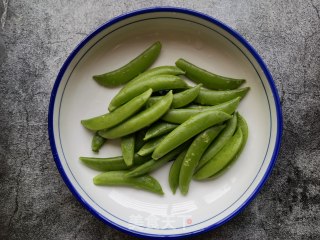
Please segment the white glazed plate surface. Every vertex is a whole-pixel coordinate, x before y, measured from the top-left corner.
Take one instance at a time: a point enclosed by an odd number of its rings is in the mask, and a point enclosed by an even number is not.
[[[52,92],[49,113],[49,136],[54,157],[59,170],[67,185],[80,202],[92,213],[100,219],[116,228],[138,236],[161,237],[177,237],[195,234],[217,227],[237,214],[256,194],[270,173],[279,149],[282,128],[281,113],[278,96],[271,76],[260,58],[244,39],[220,22],[201,14],[181,9],[162,8],[138,11],[118,18],[104,25],[87,37],[74,51],[66,61],[59,74]],[[188,195],[183,197],[178,191],[175,195],[171,193],[168,182],[168,175],[171,162],[152,174],[161,184],[166,195],[160,196],[139,190],[122,187],[96,187],[91,180],[98,172],[88,168],[79,161],[79,156],[111,157],[121,154],[118,141],[108,141],[98,154],[94,154],[90,149],[92,134],[80,124],[80,120],[103,114],[107,111],[108,103],[120,88],[106,88],[99,85],[92,79],[93,75],[113,70],[125,64],[156,41],[161,41],[162,47],[161,54],[153,66],[173,65],[178,58],[184,58],[208,70],[218,74],[248,80],[244,86],[250,86],[251,90],[241,102],[238,110],[247,120],[249,128],[249,135],[247,144],[239,159],[222,175],[215,180],[204,182],[192,181]]]

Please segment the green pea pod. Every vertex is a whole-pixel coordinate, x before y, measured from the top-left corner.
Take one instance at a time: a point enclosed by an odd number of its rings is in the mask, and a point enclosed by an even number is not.
[[[176,66],[185,71],[185,75],[191,80],[197,83],[201,83],[206,87],[210,89],[220,90],[224,90],[235,89],[237,88],[245,82],[245,79],[237,79],[221,76],[207,71],[201,68],[196,66],[189,62],[183,59],[180,59],[175,62]]]
[[[147,131],[144,138],[145,141],[153,138],[158,137],[167,133],[168,133],[174,129],[179,125],[175,124],[164,122],[157,122],[151,126]]]
[[[96,152],[100,152],[99,151],[102,146],[106,141],[106,139],[101,137],[98,133],[95,133],[92,139],[91,146],[92,151]]]
[[[194,87],[175,94],[173,96],[173,100],[171,106],[171,108],[179,108],[187,105],[193,101],[198,95],[200,91],[202,84],[200,84]],[[160,99],[160,97],[150,97],[148,101],[146,105],[148,106],[146,107],[151,107],[154,103]]]
[[[239,126],[241,128],[243,136],[243,139],[241,147],[237,155],[240,155],[244,148],[246,144],[248,137],[249,131],[248,126],[246,120],[240,115],[241,114],[237,112],[238,127]]]
[[[208,179],[214,179],[218,177],[223,174],[229,165],[233,163],[232,162],[236,161],[236,160],[240,155],[246,144],[248,136],[248,126],[244,118],[237,112],[237,126],[241,129],[243,136],[243,137],[242,141],[241,146],[235,157],[230,161],[228,165],[223,168],[219,173],[215,174],[214,175],[209,177]]]
[[[109,105],[109,111],[113,111],[117,108],[129,101],[133,98],[150,88],[155,92],[156,91],[162,90],[181,89],[187,88],[187,85],[180,77],[171,75],[157,75],[152,77],[145,81],[137,82],[137,83],[130,86],[126,86],[120,90],[118,94],[112,99]]]
[[[159,66],[161,67],[156,67],[148,70],[140,74],[129,82],[127,83],[126,87],[132,86],[132,85],[142,81],[148,80],[149,78],[158,75],[176,75],[174,76],[180,75],[184,75],[185,72],[175,66]]]
[[[198,164],[197,169],[199,169],[202,167],[216,155],[224,146],[234,134],[235,131],[237,126],[237,118],[236,113],[227,123],[226,127],[217,138],[209,147],[205,153],[203,155]]]
[[[161,47],[161,42],[156,42],[138,56],[122,67],[113,71],[104,74],[98,75],[93,76],[93,79],[97,81],[100,84],[107,87],[118,86],[126,83],[134,78],[151,66],[157,58],[160,53]]]
[[[152,159],[148,161],[134,169],[127,173],[127,176],[130,177],[134,177],[143,175],[151,172],[157,169],[158,169],[170,161],[184,150],[185,146],[187,146],[188,145],[184,144],[173,150],[158,160],[156,160]]]
[[[134,156],[135,144],[135,138],[133,134],[131,135],[125,136],[121,138],[121,148],[123,157],[125,162],[127,166],[131,166],[133,163]]]
[[[159,136],[161,137],[154,138],[146,142],[142,147],[137,153],[137,154],[141,156],[145,156],[151,154],[158,145],[164,138],[166,136]]]
[[[127,171],[113,171],[109,172],[101,173],[93,178],[93,181],[95,185],[104,186],[126,186],[135,188],[149,191],[157,194],[162,195],[164,194],[161,186],[157,180],[152,177],[147,175],[139,177],[133,178],[127,177],[126,175]]]
[[[250,89],[249,87],[244,87],[246,88],[234,89],[236,90],[218,91],[202,89],[201,89],[199,94],[195,100],[195,102],[204,105],[215,105],[219,104],[224,103],[238,97],[243,98],[247,93]]]
[[[99,171],[106,171],[125,170],[129,169],[132,167],[126,165],[124,161],[123,156],[118,156],[116,157],[105,158],[85,157],[81,157],[79,158],[83,164],[92,169]],[[134,166],[138,166],[149,160],[150,160],[150,156],[140,156],[136,153],[134,156],[133,164]]]
[[[202,155],[210,144],[218,135],[225,127],[225,125],[219,125],[221,126],[216,126],[209,128],[198,135],[191,144],[187,151],[185,157],[181,166],[179,177],[179,188],[182,194],[185,195],[188,193],[190,182],[192,178],[195,169]]]
[[[138,111],[147,101],[148,100],[152,93],[152,89],[149,89],[133,99],[120,107],[113,112],[109,113],[96,117],[85,120],[82,120],[81,122],[83,126],[90,130],[100,130],[108,128],[110,128],[117,125],[127,119]]]
[[[214,106],[207,106],[188,108],[174,109],[170,109],[161,119],[168,122],[176,124],[180,124],[184,122],[190,118],[191,117],[208,110],[214,110],[221,111],[226,113],[231,114],[236,110],[239,104],[240,100],[240,98],[239,97],[224,103]]]
[[[206,129],[214,125],[222,122],[231,118],[230,115],[220,111],[210,110],[198,114],[190,118],[186,121],[180,125],[167,135],[161,142],[154,151],[151,158],[158,159],[194,136]]]
[[[99,135],[103,137],[112,139],[121,137],[135,132],[151,124],[160,118],[170,107],[172,101],[173,95],[171,91],[160,100],[151,108],[146,109],[123,123],[113,128],[99,131]]]
[[[179,185],[179,176],[182,163],[185,156],[187,152],[187,150],[183,150],[185,151],[181,152],[171,166],[168,179],[169,179],[169,184],[172,192],[174,195]]]
[[[226,167],[234,158],[237,154],[241,148],[242,143],[243,139],[243,135],[240,127],[239,127],[234,135],[220,151],[194,175],[194,179],[199,180],[201,180],[206,179],[213,176],[218,173]]]

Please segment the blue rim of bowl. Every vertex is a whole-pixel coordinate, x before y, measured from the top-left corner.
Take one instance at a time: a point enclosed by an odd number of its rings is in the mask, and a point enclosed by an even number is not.
[[[56,79],[51,94],[48,115],[48,131],[51,149],[56,165],[66,185],[79,202],[93,215],[108,225],[116,229],[137,237],[150,238],[160,238],[167,237],[175,239],[200,234],[216,228],[222,225],[230,220],[242,211],[254,198],[258,193],[268,178],[273,168],[280,150],[281,141],[283,126],[281,106],[279,96],[274,82],[270,72],[260,56],[252,46],[238,33],[227,25],[208,15],[192,10],[183,8],[169,7],[154,7],[152,8],[142,9],[118,16],[105,23],[88,35],[85,39],[81,41],[68,57],[61,68]],[[82,48],[94,37],[102,31],[116,23],[128,18],[135,16],[155,12],[176,12],[194,16],[208,21],[223,29],[234,37],[249,51],[258,63],[266,77],[270,86],[274,98],[277,116],[277,130],[275,146],[270,163],[264,176],[254,191],[240,207],[231,214],[222,220],[205,228],[191,232],[179,234],[169,235],[151,234],[135,231],[114,223],[105,218],[90,206],[85,201],[72,185],[65,172],[62,166],[57,150],[54,137],[53,118],[54,107],[56,95],[62,78],[70,63]]]

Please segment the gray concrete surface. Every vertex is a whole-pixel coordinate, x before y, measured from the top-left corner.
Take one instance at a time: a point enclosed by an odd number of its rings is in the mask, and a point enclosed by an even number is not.
[[[51,154],[47,132],[47,113],[50,94],[56,75],[67,55],[83,37],[99,25],[117,15],[137,9],[159,5],[164,6],[181,6],[197,10],[218,18],[238,31],[255,47],[270,68],[279,91],[283,108],[284,124],[283,142],[279,158],[269,179],[259,195],[255,199],[243,212],[222,227],[199,236],[197,239],[320,239],[320,103],[320,0],[281,0],[198,1],[160,0],[139,1],[83,0],[75,1],[61,0],[57,1],[41,0],[1,0],[0,5],[0,132],[0,239],[135,239],[105,225],[93,216],[79,204],[69,191],[58,173]]]

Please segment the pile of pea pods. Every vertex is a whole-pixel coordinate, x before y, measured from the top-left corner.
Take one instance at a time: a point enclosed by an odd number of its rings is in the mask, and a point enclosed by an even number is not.
[[[191,180],[202,180],[214,178],[225,170],[241,153],[246,143],[248,135],[248,127],[246,121],[236,110],[241,100],[249,92],[250,87],[238,88],[246,81],[242,79],[237,79],[220,76],[205,70],[183,59],[178,59],[175,66],[162,66],[149,69],[159,55],[162,47],[160,42],[156,42],[138,56],[122,67],[111,72],[93,76],[94,81],[103,86],[110,87],[124,85],[111,101],[106,114],[81,121],[82,126],[94,132],[91,146],[93,151],[98,152],[107,139],[121,138],[122,156],[118,156],[106,158],[80,157],[81,162],[90,168],[104,172],[94,177],[93,181],[95,185],[112,186],[127,186],[152,192],[160,195],[164,194],[161,186],[158,181],[149,174],[169,162],[173,161],[168,178],[171,190],[174,194],[178,188],[183,195],[187,195]],[[185,77],[198,85],[192,86],[186,84]]]

